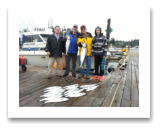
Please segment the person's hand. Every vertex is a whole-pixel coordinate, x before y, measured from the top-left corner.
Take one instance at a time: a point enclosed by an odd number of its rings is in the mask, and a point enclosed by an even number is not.
[[[50,54],[50,52],[47,52],[48,57]]]
[[[83,43],[85,42],[81,42],[81,45],[85,44]]]
[[[103,56],[103,58],[106,58],[106,56]]]
[[[94,58],[96,57],[92,56],[93,59],[96,59]]]
[[[65,56],[65,53],[63,53],[63,56]]]
[[[68,36],[66,36],[66,39],[68,39]]]

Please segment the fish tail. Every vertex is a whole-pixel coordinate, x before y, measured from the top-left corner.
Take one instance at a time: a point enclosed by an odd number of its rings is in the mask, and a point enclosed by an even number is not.
[[[79,66],[80,69],[84,69],[83,68],[82,64],[81,66]]]

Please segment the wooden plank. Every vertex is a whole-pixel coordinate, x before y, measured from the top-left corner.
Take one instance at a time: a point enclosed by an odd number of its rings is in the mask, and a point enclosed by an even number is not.
[[[72,105],[78,98],[79,97],[75,98],[71,98],[67,103],[62,106],[63,107],[67,107]],[[104,80],[108,77],[107,76],[103,76]],[[88,82],[91,82],[93,80],[88,80]],[[100,84],[103,82],[99,83]],[[88,102],[88,99],[87,100]],[[85,101],[84,100],[84,102],[85,102]]]
[[[47,87],[50,87],[52,85],[53,87],[54,81],[50,81],[48,82],[42,86],[41,87],[41,88],[36,91],[33,90],[28,92],[29,94],[28,93],[24,99],[22,96],[20,99],[20,104],[19,102],[20,106],[27,106],[27,103],[30,104],[32,103],[28,103],[36,99],[36,101],[33,101],[37,103],[38,98],[39,100],[39,95],[42,95],[43,93],[43,91],[42,90]],[[59,80],[55,81],[58,82],[58,81]],[[23,98],[23,100],[21,99]]]
[[[119,83],[121,79],[121,75],[120,71],[119,71],[113,83],[114,84],[118,84]]]
[[[20,97],[19,101],[21,101],[33,95],[34,92],[31,93],[27,95],[23,95],[25,96]],[[53,83],[54,81],[55,80],[59,78],[57,77],[53,77]],[[31,88],[28,88],[28,92],[30,89]],[[32,86],[33,88],[37,86]],[[41,85],[39,84],[37,83],[37,85]],[[44,86],[45,88],[45,83]],[[50,81],[50,80],[49,79],[49,81]],[[52,83],[52,80],[51,81]],[[47,82],[46,81],[46,83],[47,83]],[[21,86],[20,85],[20,87],[21,87]],[[26,89],[26,91],[27,91],[27,90]],[[23,94],[23,91],[22,92]]]
[[[112,84],[112,85],[109,91],[108,92],[108,93],[105,98],[101,106],[102,107],[109,107],[111,103],[113,97],[116,89],[117,88],[117,84]]]
[[[72,104],[73,104],[73,102],[78,98],[72,97],[74,98],[69,98],[69,100],[64,102],[56,103],[52,103],[44,105],[46,106],[49,107],[47,106],[52,107],[56,107],[65,106],[63,107],[68,106]],[[66,83],[65,81],[63,86],[66,86],[74,84],[79,84],[80,85],[85,84],[90,80],[88,80],[81,78],[81,79],[67,80],[66,79]],[[69,78],[72,78],[70,75]]]
[[[44,82],[39,83],[34,86],[32,86],[28,89],[25,89],[25,91],[21,91],[19,94],[19,98],[20,97],[30,94],[35,91],[42,89],[46,87],[52,82],[54,81],[51,80],[47,80]],[[58,78],[57,79],[58,81]]]
[[[117,73],[119,69],[119,67],[114,71],[113,72],[112,77],[110,79],[102,90],[93,102],[90,106],[93,107],[100,107],[102,105],[103,101],[111,87],[114,80],[115,80]]]
[[[135,66],[134,68],[135,65],[133,60],[132,62],[132,82],[131,95],[131,107],[138,107],[139,105],[139,99],[138,90],[138,86],[136,76]]]
[[[124,89],[126,78],[126,73],[124,73],[128,71],[124,70],[122,73],[123,75],[123,79],[119,86],[116,94],[113,102],[111,106],[112,107],[120,107],[120,106],[122,99]]]
[[[80,104],[82,104],[89,96],[92,92],[84,92],[87,94],[83,96],[78,98],[79,99],[73,99],[73,101],[77,101],[75,102],[70,105],[71,107],[80,106]],[[80,81],[80,85],[91,84],[91,80],[87,80],[82,84]],[[62,106],[65,104],[61,103],[57,103],[59,104],[55,104],[54,106],[58,106],[62,105]],[[97,83],[97,80],[93,80],[92,83],[93,84]]]
[[[40,99],[39,96],[40,95],[42,95],[42,89],[38,91],[36,91],[34,96],[30,98],[30,102],[29,102],[26,104],[23,105],[32,106],[42,106],[43,104],[43,102],[40,102],[40,103],[36,101]],[[51,82],[52,83],[47,86],[44,88],[52,86],[57,86],[58,83],[62,83],[63,79],[59,79],[59,80]],[[64,82],[63,81],[63,83],[64,83]]]
[[[130,93],[131,89],[131,68],[132,70],[131,65],[131,60],[132,59],[128,60],[127,71],[127,73],[125,85],[123,95],[121,105],[121,107],[130,107],[130,95],[131,91]]]
[[[139,98],[138,91],[138,87],[132,87],[131,90],[131,107],[139,107]]]
[[[92,92],[88,98],[87,96],[87,100],[84,100],[84,102],[78,106],[83,107],[89,107],[93,102],[102,90],[105,86],[107,82],[108,82],[112,75],[112,71],[104,80],[105,81],[101,82],[99,87],[92,91]]]

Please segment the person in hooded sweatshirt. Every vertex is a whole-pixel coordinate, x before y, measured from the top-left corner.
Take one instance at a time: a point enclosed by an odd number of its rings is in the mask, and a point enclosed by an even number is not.
[[[100,81],[103,81],[104,69],[104,61],[107,55],[107,41],[105,36],[103,35],[101,27],[97,26],[95,30],[95,35],[93,39],[92,46],[92,58],[95,59],[95,74],[93,78],[91,79],[98,79],[98,74],[99,68],[100,66],[100,75],[99,77]]]

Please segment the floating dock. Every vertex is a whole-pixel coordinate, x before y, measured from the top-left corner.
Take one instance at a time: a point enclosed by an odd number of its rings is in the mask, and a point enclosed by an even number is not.
[[[128,61],[127,62],[124,68],[125,69],[121,69],[120,70],[121,66],[118,66],[116,69],[105,76],[103,76],[104,80],[105,81],[101,82],[98,80],[92,80],[92,74],[89,80],[84,78],[77,79],[72,77],[70,72],[69,76],[65,77],[58,77],[54,75],[55,74],[55,70],[53,68],[53,73],[52,79],[47,79],[47,71],[48,71],[46,67],[43,67],[31,65],[27,65],[27,72],[23,72],[20,68],[19,73],[19,107],[139,107],[139,52],[131,51],[130,50],[129,54],[124,61]],[[73,84],[85,85],[90,84],[99,84],[100,86],[94,90],[88,92],[87,91],[85,96],[79,97],[75,97],[71,98],[70,97],[68,101],[60,102],[54,102],[45,104],[42,102],[38,102],[39,98],[39,95],[43,95],[43,89],[48,87],[55,86],[61,86],[63,87],[68,85],[72,85]],[[79,73],[77,73],[78,77]]]

